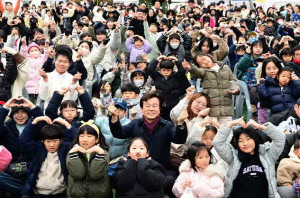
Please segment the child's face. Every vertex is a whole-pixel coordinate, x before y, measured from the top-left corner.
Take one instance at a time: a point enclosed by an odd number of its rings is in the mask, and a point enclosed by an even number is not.
[[[161,74],[166,78],[170,76],[172,74],[173,70],[174,69],[169,69],[161,68],[160,71]]]
[[[13,120],[17,123],[15,124],[21,125],[25,125],[28,120],[29,119],[28,114],[25,110],[21,109],[17,110],[13,115]]]
[[[136,69],[134,65],[130,65],[128,69],[131,74],[135,69]]]
[[[207,145],[207,147],[211,148],[210,149],[214,146],[213,141],[214,138],[216,134],[212,131],[210,130],[208,131],[207,131],[202,135],[201,142]]]
[[[197,58],[197,62],[199,63],[201,67],[205,68],[209,68],[213,67],[214,64],[212,60],[207,56],[198,56]]]
[[[135,140],[130,147],[130,149],[128,153],[128,156],[132,158],[132,159],[136,161],[140,158],[145,158],[149,157],[149,153],[146,147],[142,141],[140,140]]]
[[[180,44],[180,41],[176,39],[172,39],[171,41],[170,39],[170,44]]]
[[[138,40],[134,42],[135,47],[137,48],[141,48],[143,46],[143,42],[140,40]]]
[[[63,117],[67,119],[67,121],[72,121],[77,115],[77,109],[73,107],[69,107],[62,109],[62,113],[61,111]]]
[[[44,139],[44,144],[47,151],[51,153],[53,153],[57,151],[58,150],[61,143],[61,140],[59,139],[46,139],[45,141]]]
[[[287,71],[284,71],[280,73],[278,77],[279,85],[281,87],[285,86],[290,82],[291,78],[291,72]]]
[[[79,145],[83,148],[87,150],[88,149],[96,145],[98,141],[98,137],[97,139],[94,135],[88,134],[87,134],[86,130],[84,133],[79,135]]]
[[[238,144],[239,148],[242,152],[247,153],[253,155],[254,153],[255,145],[255,141],[247,135],[245,134],[241,134],[238,140]]]
[[[127,91],[123,92],[122,96],[124,100],[134,99],[138,97],[138,94],[134,93],[136,92],[130,91]]]
[[[266,66],[266,75],[268,76],[272,76],[270,77],[275,78],[279,70],[273,62],[269,62]]]
[[[287,55],[283,55],[282,57],[283,61],[287,63],[288,62],[292,62],[292,60],[293,56],[288,54]]]
[[[196,167],[203,170],[209,165],[210,161],[210,157],[208,151],[206,149],[202,149],[200,152],[199,151],[195,157],[195,161]]]
[[[294,152],[298,157],[299,159],[300,157],[300,149],[295,149]]]
[[[201,49],[203,53],[204,53],[208,54],[210,49],[210,48],[209,44],[206,40],[203,44]]]
[[[263,50],[262,46],[260,45],[256,45],[254,46],[253,47],[253,53],[254,55],[258,55],[262,54]]]
[[[133,81],[139,80],[143,80],[144,82],[144,79],[145,81],[144,76],[140,75],[136,76],[133,78]]]
[[[36,47],[32,47],[31,49],[30,47],[29,54],[31,58],[38,58],[39,57],[41,53],[39,49]]]
[[[137,66],[137,68],[144,71],[147,67],[147,63],[138,63]]]

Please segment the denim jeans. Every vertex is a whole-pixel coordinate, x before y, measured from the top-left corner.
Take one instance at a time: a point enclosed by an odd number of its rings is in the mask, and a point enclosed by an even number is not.
[[[25,183],[22,181],[14,178],[8,174],[4,172],[0,173],[0,191],[7,192],[14,196],[21,196],[23,188]]]

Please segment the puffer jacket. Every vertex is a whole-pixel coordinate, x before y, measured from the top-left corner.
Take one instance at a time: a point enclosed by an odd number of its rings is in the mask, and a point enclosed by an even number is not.
[[[132,38],[128,38],[125,43],[127,49],[130,53],[130,62],[136,62],[136,58],[137,56],[142,54],[144,53],[149,54],[152,50],[152,45],[146,40],[143,41],[143,46],[140,48],[136,48],[134,44],[133,43],[134,40]]]
[[[231,70],[228,66],[223,63],[217,63],[220,67],[219,71],[217,72],[211,69],[207,68],[200,68],[193,66],[190,71],[191,75],[196,78],[201,78],[202,82],[201,84],[203,89],[203,93],[207,94],[210,99],[210,103],[211,107],[209,115],[213,117],[226,116],[233,116],[232,99],[231,95],[229,92],[229,81],[236,80],[236,79]]]
[[[192,190],[196,197],[201,198],[219,198],[223,197],[224,193],[224,184],[222,180],[224,178],[224,174],[222,172],[216,165],[210,164],[203,170],[198,169],[198,167],[196,172],[191,166],[191,162],[189,160],[185,160],[180,166],[179,170],[180,174],[177,179],[174,185],[172,190],[176,197],[181,197],[184,193],[186,189],[183,189],[183,184],[187,181],[191,181]]]
[[[283,150],[285,142],[285,134],[278,132],[277,127],[270,123],[266,123],[265,126],[268,128],[262,131],[272,139],[272,142],[268,142],[259,145],[259,157],[264,169],[266,176],[268,184],[268,192],[269,198],[280,198],[280,196],[277,192],[277,185],[275,167],[275,163],[279,156]],[[220,156],[224,161],[228,163],[228,169],[227,174],[225,180],[225,193],[224,198],[227,198],[230,194],[232,190],[234,181],[237,177],[242,163],[238,157],[238,150],[234,148],[231,144],[227,143],[227,139],[231,132],[231,128],[229,128],[225,125],[222,125],[214,140],[214,147]]]
[[[7,54],[6,61],[6,66],[4,71],[2,72],[0,72],[0,101],[8,101],[12,96],[12,94],[11,87],[17,77],[18,73],[16,64],[15,63],[11,54]]]
[[[123,158],[119,163],[115,173],[112,177],[112,184],[116,191],[116,197],[121,198],[164,198],[163,188],[165,181],[164,168],[157,162],[153,160],[142,159],[134,160],[129,158],[125,161]]]
[[[106,143],[109,145],[109,155],[110,159],[113,159],[120,156],[127,154],[127,148],[129,144],[129,140],[127,139],[122,139],[114,138],[110,130],[108,117],[100,117],[95,120],[95,124],[98,125],[101,131],[105,138]],[[124,126],[130,123],[130,120],[125,117],[123,117],[120,121],[121,125]]]
[[[68,180],[68,186],[67,193],[69,198],[112,198],[112,192],[109,179],[107,172],[108,167],[109,163],[109,158],[107,153],[103,154],[93,153],[90,156],[88,161],[86,154],[78,152],[73,153],[69,153],[67,157],[67,168],[69,173]]]
[[[271,78],[273,77],[267,76],[265,80],[266,81],[261,81],[261,83],[259,87],[258,88],[258,92],[260,99],[265,100],[269,100],[271,104],[271,110],[272,114],[278,113],[283,111],[289,109],[293,108],[294,104],[296,103],[296,101],[300,96],[300,81],[292,80],[285,86],[284,86],[282,90],[277,79],[275,79]]]

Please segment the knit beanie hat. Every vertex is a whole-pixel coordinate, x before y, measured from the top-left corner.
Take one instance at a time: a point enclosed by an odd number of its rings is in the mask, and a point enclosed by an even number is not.
[[[40,52],[41,50],[42,49],[38,46],[40,45],[38,45],[34,42],[32,42],[28,47],[28,53],[32,47],[35,47],[39,49]]]

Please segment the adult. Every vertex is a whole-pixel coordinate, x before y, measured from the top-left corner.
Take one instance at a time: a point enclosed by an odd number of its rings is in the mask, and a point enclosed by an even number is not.
[[[288,63],[287,66],[291,68],[295,73],[298,76],[296,77],[300,77],[300,45],[296,45],[293,49],[293,62]]]
[[[161,109],[163,104],[159,95],[155,92],[149,92],[142,97],[140,102],[143,118],[133,120],[132,122],[127,125],[122,127],[116,112],[116,109],[113,102],[108,108],[112,115],[110,118],[109,126],[114,137],[122,139],[129,138],[140,137],[144,138],[150,147],[150,157],[151,157],[162,165],[163,165],[166,170],[166,179],[165,192],[171,196],[172,196],[172,187],[176,179],[176,175],[174,171],[170,170],[171,166],[170,150],[171,142],[179,144],[185,143],[187,136],[187,130],[186,125],[184,122],[186,114],[182,114],[179,119],[179,121],[176,126],[172,123],[161,118],[160,115]]]
[[[133,26],[134,27],[134,31],[136,35],[139,35],[145,38],[144,29],[144,18],[145,14],[143,10],[141,9],[137,9],[136,13],[135,14],[135,18],[132,19],[129,25],[129,26]]]

